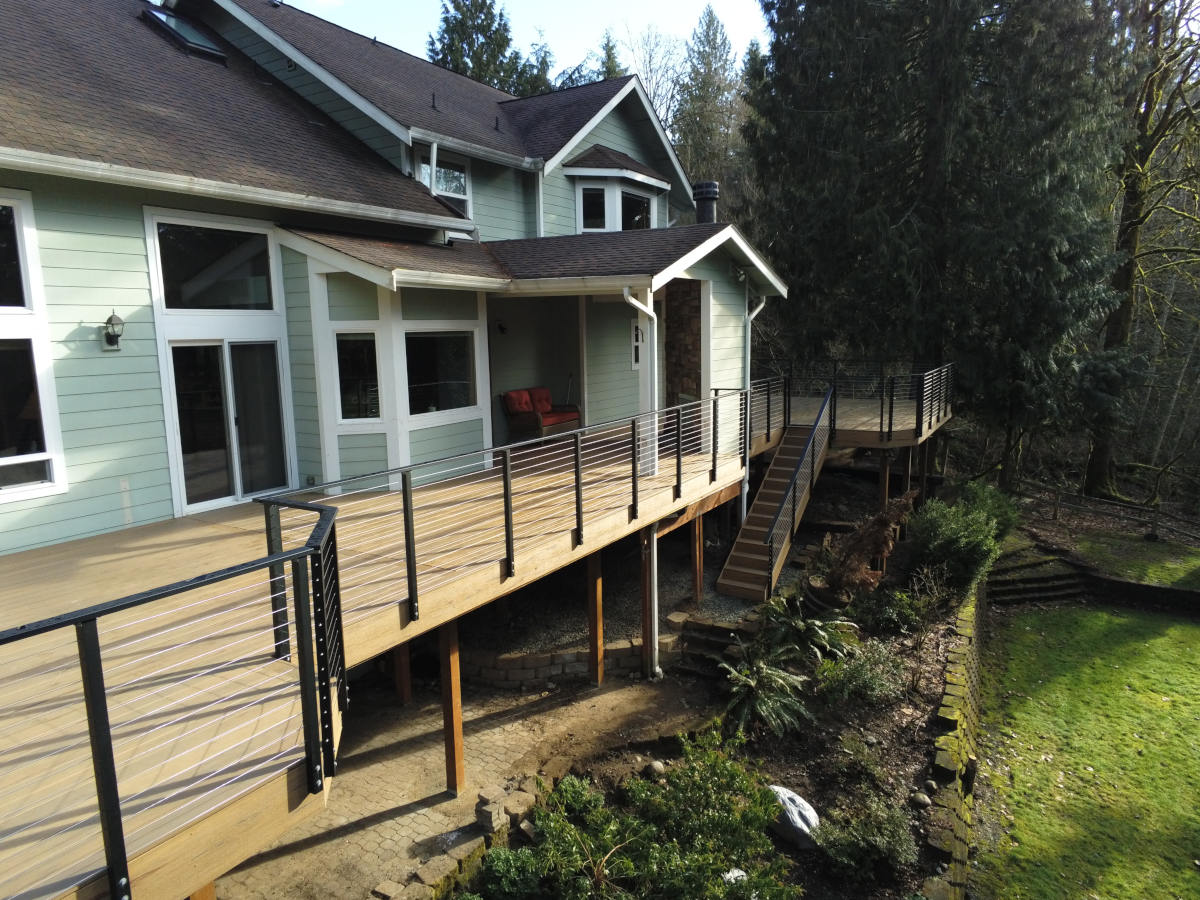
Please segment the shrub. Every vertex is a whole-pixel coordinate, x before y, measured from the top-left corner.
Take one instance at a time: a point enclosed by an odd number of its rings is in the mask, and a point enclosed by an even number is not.
[[[830,810],[814,833],[814,837],[838,871],[852,880],[868,881],[895,876],[901,869],[916,864],[918,852],[906,811],[873,791],[865,791],[852,798],[846,807]]]
[[[800,694],[808,677],[789,671],[786,667],[792,655],[786,648],[776,647],[757,640],[742,646],[743,660],[735,666],[723,661],[720,666],[726,673],[731,686],[731,696],[726,711],[726,727],[730,735],[758,725],[764,725],[776,735],[781,736],[800,727],[803,720],[812,718]]]
[[[920,602],[919,597],[909,590],[882,589],[857,594],[847,609],[847,614],[869,632],[876,634],[908,633],[920,623],[922,616],[919,608]]]
[[[952,507],[933,499],[910,519],[909,535],[913,550],[913,567],[945,565],[947,585],[955,591],[965,593],[971,589],[999,554],[999,545],[996,539],[996,523],[986,511],[961,504]]]
[[[1000,541],[1009,534],[1019,521],[1020,514],[1016,505],[1008,495],[993,485],[980,481],[970,481],[962,486],[958,503],[969,508],[983,511],[996,522],[996,540]]]
[[[817,670],[818,691],[832,706],[853,707],[878,707],[899,699],[904,691],[904,670],[902,662],[880,641],[869,638],[853,653],[840,660],[825,660]]]
[[[532,851],[528,848],[512,849],[496,847],[486,855],[480,876],[480,887],[483,895],[494,900],[517,900],[539,896],[540,873],[538,863]]]
[[[801,599],[794,594],[773,596],[761,608],[761,626],[755,641],[777,650],[786,659],[799,665],[816,666],[827,656],[838,657],[844,656],[848,646],[856,641],[856,624],[845,619],[821,620],[805,617]]]

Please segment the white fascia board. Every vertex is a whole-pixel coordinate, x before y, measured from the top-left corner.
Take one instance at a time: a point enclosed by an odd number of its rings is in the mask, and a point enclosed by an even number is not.
[[[614,110],[619,103],[634,90],[639,81],[636,75],[612,98],[578,131],[568,141],[555,155],[545,162],[544,172],[549,173],[564,161],[597,125]]]
[[[475,158],[529,171],[538,171],[541,167],[541,160],[503,152],[449,136],[417,128],[411,128],[409,132],[413,140],[418,143],[436,143],[440,149],[447,149],[469,157]]]
[[[568,176],[599,178],[617,177],[623,179],[637,182],[666,191],[670,189],[670,183],[627,169],[611,169],[567,166],[563,168],[563,173]]]
[[[282,228],[276,228],[275,233],[276,239],[280,245],[288,247],[324,264],[389,289],[392,287],[392,274],[390,270],[367,263],[345,253]]]
[[[510,279],[481,276],[469,276],[414,270],[394,269],[390,271],[392,291],[405,287],[421,287],[480,291],[505,292],[511,283]]]
[[[512,279],[506,293],[515,294],[569,295],[584,294],[620,294],[623,288],[640,289],[651,288],[651,275],[640,275],[610,276],[591,276],[558,278]]]
[[[444,217],[358,203],[156,171],[11,148],[0,148],[0,167],[33,173],[66,177],[237,202],[443,230],[474,231],[475,225],[468,220],[448,216]]]
[[[305,69],[314,77],[377,124],[411,147],[412,140],[409,129],[396,121],[270,29],[267,25],[229,0],[214,0],[219,7],[269,45]]]
[[[758,274],[758,280],[764,282],[773,290],[773,294],[786,298],[787,294],[787,287],[780,278],[740,234],[734,226],[729,225],[686,254],[670,266],[655,275],[651,285],[652,291],[656,291],[723,245],[728,242],[732,242]]]

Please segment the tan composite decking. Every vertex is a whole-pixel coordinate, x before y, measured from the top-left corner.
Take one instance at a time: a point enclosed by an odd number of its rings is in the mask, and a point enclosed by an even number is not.
[[[890,411],[885,406],[882,418],[883,434],[880,428],[881,419],[879,399],[842,399],[838,400],[836,415],[836,429],[831,444],[835,447],[896,447],[915,446],[927,440],[938,429],[953,417],[952,409],[947,408],[942,416],[925,417],[921,435],[916,435],[917,415],[917,403],[911,400],[896,400]],[[796,425],[811,424],[819,411],[822,401],[820,397],[793,397],[791,405],[791,424]],[[891,436],[886,435],[890,420]]]
[[[267,572],[253,574],[101,620],[106,682],[135,896],[186,896],[259,849],[323,801],[306,795],[296,669],[273,655]],[[744,470],[737,452],[721,453],[715,481],[710,477],[711,453],[697,442],[683,458],[682,495],[675,498],[676,472],[672,441],[665,431],[659,437],[659,464],[642,466],[637,519],[630,514],[631,462],[628,441],[618,434],[590,436],[584,451],[584,541],[575,541],[573,446],[557,440],[513,454],[515,575],[504,574],[504,510],[497,465],[414,490],[420,619],[408,615],[401,493],[380,491],[378,482],[319,500],[336,506],[347,664],[363,661],[682,509],[736,491]],[[95,875],[103,864],[73,628],[0,647],[0,672],[7,686],[0,716],[0,783],[22,787],[0,793],[0,895],[57,896],[84,882],[86,897],[104,892]],[[248,505],[0,558],[0,628],[59,614],[266,555],[261,508]],[[311,512],[283,513],[285,548],[304,542],[315,519]]]

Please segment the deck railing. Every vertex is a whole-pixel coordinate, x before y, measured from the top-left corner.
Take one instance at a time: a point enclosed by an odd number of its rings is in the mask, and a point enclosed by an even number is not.
[[[820,408],[812,424],[812,429],[774,514],[763,541],[768,550],[768,562],[771,584],[774,584],[776,563],[787,550],[809,500],[818,472],[828,448],[832,432],[832,403],[835,390],[831,387],[825,394]]]
[[[817,397],[832,389],[830,425],[835,438],[839,427],[838,405],[847,401],[869,402],[878,408],[877,426],[880,443],[887,443],[899,436],[921,438],[950,414],[953,389],[953,364],[947,364],[914,373],[907,363],[870,364],[834,361],[808,368],[790,378],[798,396]]]
[[[484,571],[500,571],[502,580],[512,577],[550,544],[567,538],[572,548],[587,543],[592,522],[609,514],[627,512],[629,521],[638,520],[649,498],[679,499],[690,484],[716,482],[719,471],[732,464],[742,466],[747,449],[747,408],[775,404],[771,417],[781,428],[785,393],[780,380],[757,382],[750,390],[722,391],[712,398],[556,435],[354,477],[260,499],[279,523],[277,550],[287,546],[291,533],[303,533],[305,522],[291,514],[295,502],[336,505],[342,543],[340,561],[345,595],[345,624],[352,624],[393,603],[406,603],[410,620],[419,620],[427,595]]]
[[[11,762],[4,773],[22,802],[0,825],[0,895],[57,895],[104,874],[112,898],[131,897],[129,858],[305,760],[309,792],[319,792],[332,765],[330,691],[324,673],[337,672],[339,628],[335,618],[311,616],[336,601],[336,548],[332,510],[311,509],[316,524],[303,546],[185,581],[0,632],[0,663],[9,674],[1,716],[7,719],[0,750]],[[79,795],[94,781],[95,806]]]

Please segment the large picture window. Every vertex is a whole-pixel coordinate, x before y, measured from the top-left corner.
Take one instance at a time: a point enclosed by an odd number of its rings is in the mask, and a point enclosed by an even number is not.
[[[166,308],[170,310],[270,310],[272,305],[269,250],[266,234],[160,222],[157,227]]]
[[[476,406],[475,368],[473,332],[409,332],[405,335],[409,402],[410,415]]]
[[[16,197],[0,197],[0,501],[33,497],[65,491],[66,485],[55,393],[49,367],[49,344],[40,289],[35,231],[32,225],[32,203],[24,193]]]

